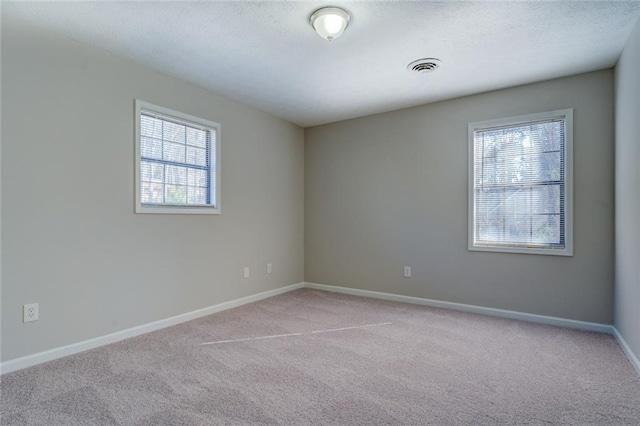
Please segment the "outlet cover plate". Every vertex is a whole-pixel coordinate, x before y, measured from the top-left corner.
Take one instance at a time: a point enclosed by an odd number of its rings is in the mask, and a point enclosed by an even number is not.
[[[39,318],[39,308],[38,303],[33,303],[31,304],[27,304],[23,305],[23,321],[24,323],[28,322],[37,321]]]
[[[411,268],[410,266],[406,266],[404,267],[403,276],[406,278],[410,278],[412,275]]]

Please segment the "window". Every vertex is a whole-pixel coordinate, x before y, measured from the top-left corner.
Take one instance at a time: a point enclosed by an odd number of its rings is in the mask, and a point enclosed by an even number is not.
[[[220,214],[220,124],[136,100],[136,213],[169,213]]]
[[[470,173],[469,196],[469,249],[474,250],[562,255],[572,256],[572,109],[551,112],[469,124],[469,167]]]

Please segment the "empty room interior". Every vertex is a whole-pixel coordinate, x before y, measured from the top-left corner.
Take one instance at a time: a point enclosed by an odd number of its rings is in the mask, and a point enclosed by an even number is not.
[[[1,224],[0,425],[432,424],[437,425],[550,424],[581,425],[639,425],[640,414],[640,1],[422,2],[415,1],[1,2]]]

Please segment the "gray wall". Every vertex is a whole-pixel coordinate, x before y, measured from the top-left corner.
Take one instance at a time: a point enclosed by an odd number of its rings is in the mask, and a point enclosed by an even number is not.
[[[640,359],[640,78],[640,24],[638,22],[615,69],[616,117],[615,123],[616,127],[615,140],[616,153],[615,160],[616,203],[615,232],[616,237],[615,290],[615,325],[636,355]]]
[[[613,72],[607,70],[503,90],[362,118],[305,129],[305,281],[456,302],[601,323],[612,323],[613,273]],[[476,252],[467,251],[467,126],[469,122],[545,111],[574,107],[574,253],[572,257]],[[402,278],[403,265],[413,266],[413,279]]]
[[[303,280],[303,130],[286,122],[110,54],[5,17],[2,23],[2,337],[2,360],[7,360],[139,325]],[[222,215],[134,215],[134,97],[222,124]],[[26,324],[20,322],[23,303],[40,302],[40,321]],[[252,267],[250,280],[241,278],[244,265]],[[265,263],[273,262],[273,274],[265,274]]]
[[[2,361],[69,344],[303,280],[314,282],[606,323],[613,320],[613,73],[609,70],[524,86],[307,129],[305,133],[298,127],[121,58],[3,16],[2,29]],[[575,107],[575,256],[571,258],[467,251],[467,122]],[[222,123],[222,216],[134,215],[133,106],[134,97]],[[616,324],[636,352],[640,353],[640,320],[638,162],[639,31],[637,27],[616,70],[618,234]],[[22,324],[21,305],[39,301],[41,321]],[[412,279],[401,278],[404,264],[414,267]],[[250,280],[241,278],[244,265],[253,267]],[[274,263],[274,273],[265,275],[265,263]]]

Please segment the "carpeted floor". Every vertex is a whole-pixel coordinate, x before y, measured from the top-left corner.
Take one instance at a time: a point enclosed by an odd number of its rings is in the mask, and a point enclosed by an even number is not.
[[[243,424],[330,425],[501,425],[505,424],[640,425],[640,380],[612,336],[419,306],[303,289],[149,334],[6,375],[1,377],[1,425],[239,425]]]

